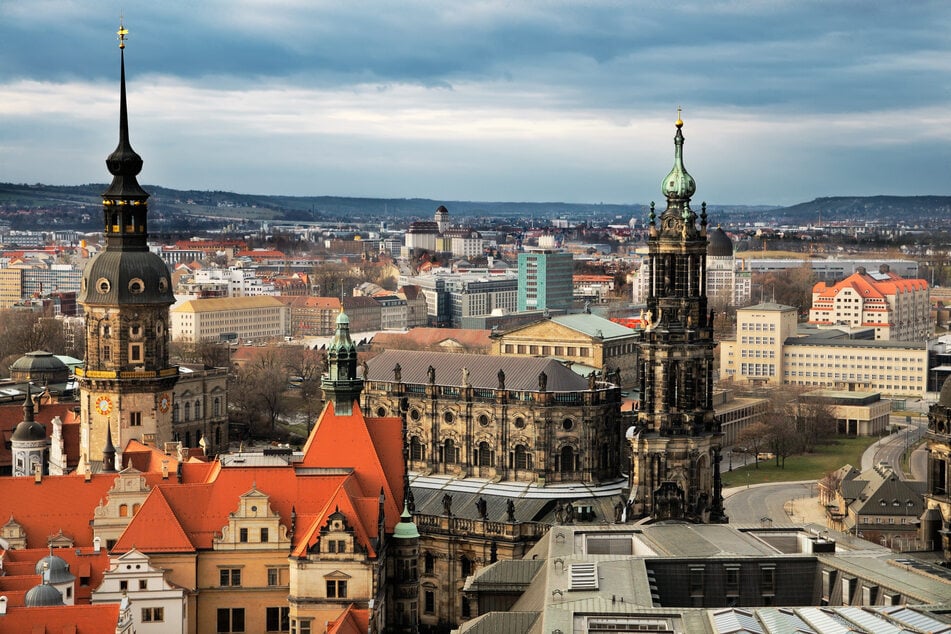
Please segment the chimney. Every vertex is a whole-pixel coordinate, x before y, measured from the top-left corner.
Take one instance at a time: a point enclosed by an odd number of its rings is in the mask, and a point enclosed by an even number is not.
[[[162,466],[161,470],[162,474],[162,479],[167,480],[169,476],[168,460],[163,458],[162,462]]]
[[[98,554],[101,550],[101,537],[97,536],[96,536],[93,541],[93,551]]]
[[[35,484],[42,484],[43,474],[42,472],[43,468],[42,464],[34,464],[34,470]]]
[[[8,600],[6,596],[0,596],[0,616],[6,615],[7,611],[7,606]]]

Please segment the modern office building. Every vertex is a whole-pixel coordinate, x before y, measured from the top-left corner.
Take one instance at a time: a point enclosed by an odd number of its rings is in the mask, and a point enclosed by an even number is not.
[[[216,342],[229,335],[236,334],[238,340],[264,341],[278,339],[289,335],[289,308],[276,297],[268,296],[198,299],[187,301],[171,310],[171,323],[172,339],[183,343]]]
[[[553,309],[564,310],[571,308],[573,300],[573,256],[569,253],[546,250],[537,252],[524,252],[518,254],[518,296],[517,311],[523,311]]]

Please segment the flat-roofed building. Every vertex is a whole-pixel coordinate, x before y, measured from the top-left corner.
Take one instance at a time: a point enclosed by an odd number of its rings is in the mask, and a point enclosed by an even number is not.
[[[850,333],[833,328],[821,330],[811,328],[797,333],[796,312],[793,307],[772,303],[766,303],[737,310],[737,331],[734,339],[720,342],[720,379],[747,385],[776,385],[787,384],[828,389],[878,392],[883,394],[921,397],[926,393],[929,351],[925,342],[889,341],[851,338]]]
[[[206,341],[218,341],[222,335],[235,333],[240,340],[262,341],[279,338],[289,334],[288,308],[277,297],[267,296],[216,298],[190,300],[170,310],[172,340],[187,343],[196,343]]]

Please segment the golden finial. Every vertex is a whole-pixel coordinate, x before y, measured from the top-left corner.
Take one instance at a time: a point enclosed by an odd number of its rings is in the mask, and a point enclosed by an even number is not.
[[[678,118],[675,124],[678,128],[682,127],[683,126],[683,122],[681,118],[681,116],[682,108],[678,106]]]
[[[125,46],[125,39],[128,34],[128,30],[124,27],[123,22],[120,16],[120,26],[117,32],[119,43],[119,48],[124,50]]]

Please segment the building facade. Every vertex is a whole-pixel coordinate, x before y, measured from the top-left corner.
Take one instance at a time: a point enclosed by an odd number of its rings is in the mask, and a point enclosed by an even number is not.
[[[924,498],[926,510],[922,523],[922,539],[932,544],[935,550],[942,551],[945,562],[951,562],[951,379],[947,379],[944,383],[937,402],[930,407],[928,417],[928,428],[926,434],[928,445],[928,474]]]
[[[509,356],[552,357],[562,361],[589,367],[612,376],[615,371],[620,371],[620,386],[627,388],[637,384],[636,374],[637,368],[635,349],[640,338],[638,332],[595,315],[585,313],[552,317],[506,331],[494,336],[493,354]]]
[[[875,340],[908,341],[924,342],[933,336],[934,328],[931,316],[929,285],[924,279],[905,279],[890,271],[889,265],[882,265],[877,272],[871,273],[862,268],[843,280],[830,286],[824,282],[818,282],[813,289],[809,320],[811,324],[824,325],[843,325],[875,328]]]
[[[573,300],[573,256],[569,253],[546,250],[535,252],[518,253],[518,311],[543,310],[547,309],[566,310],[571,308]]]
[[[927,343],[853,339],[850,333],[833,328],[798,332],[794,307],[771,303],[764,303],[737,310],[737,332],[733,339],[720,342],[720,378],[746,385],[776,385],[787,384],[826,389],[877,392],[888,395],[923,396],[927,390],[928,354]]]
[[[722,434],[713,407],[713,311],[708,311],[706,292],[707,218],[704,204],[699,219],[689,206],[696,189],[695,181],[683,165],[683,121],[676,122],[674,166],[661,185],[668,205],[658,220],[651,206],[648,244],[651,278],[644,317],[646,322],[638,353],[641,401],[636,426],[630,438],[633,455],[631,475],[632,512],[655,520],[684,519],[701,522],[725,522],[719,469]]]
[[[289,334],[289,309],[274,296],[253,296],[252,297],[214,298],[189,300],[171,310],[172,337],[175,341],[186,343],[215,342],[221,340],[222,336],[236,334],[239,340],[263,341],[279,339]]]

